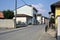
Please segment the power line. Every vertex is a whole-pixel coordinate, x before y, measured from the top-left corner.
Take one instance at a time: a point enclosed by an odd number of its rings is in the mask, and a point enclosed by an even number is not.
[[[25,5],[29,5],[23,0],[20,1],[24,2]]]

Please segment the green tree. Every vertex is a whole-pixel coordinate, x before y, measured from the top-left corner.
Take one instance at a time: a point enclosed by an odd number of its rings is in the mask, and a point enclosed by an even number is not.
[[[50,18],[50,23],[55,23],[55,19],[54,18]]]
[[[3,12],[5,19],[12,19],[14,15],[14,12],[10,10],[4,10]]]

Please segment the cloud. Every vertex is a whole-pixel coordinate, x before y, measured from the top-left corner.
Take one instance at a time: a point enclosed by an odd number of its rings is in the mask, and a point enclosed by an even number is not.
[[[44,9],[44,5],[40,3],[38,4],[32,4],[32,6],[36,8],[38,11],[38,13],[41,13],[43,14],[48,11]]]

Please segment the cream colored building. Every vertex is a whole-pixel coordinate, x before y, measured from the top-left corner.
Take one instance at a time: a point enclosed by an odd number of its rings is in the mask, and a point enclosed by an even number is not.
[[[55,18],[55,27],[58,27],[58,18],[60,15],[60,1],[56,2],[52,4],[51,5],[51,10],[54,14]]]

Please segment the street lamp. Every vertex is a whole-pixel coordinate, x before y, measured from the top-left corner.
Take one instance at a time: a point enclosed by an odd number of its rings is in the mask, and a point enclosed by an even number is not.
[[[17,0],[15,0],[15,28],[16,26],[16,21],[17,9]]]

